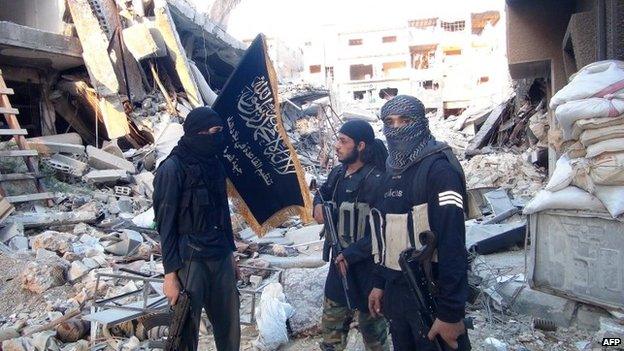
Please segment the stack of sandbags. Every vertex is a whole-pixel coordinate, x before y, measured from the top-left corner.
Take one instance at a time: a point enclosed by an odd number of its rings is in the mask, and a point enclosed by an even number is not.
[[[587,206],[597,206],[592,197],[598,198],[614,218],[624,214],[624,61],[601,61],[586,66],[570,78],[570,82],[551,99],[550,108],[555,111],[555,125],[549,137],[549,141],[562,156],[558,161],[554,172],[544,192],[538,194],[526,212],[535,212],[541,209],[556,208],[563,206],[556,202],[549,205],[549,197],[561,198],[554,194],[565,190],[571,202],[565,205],[569,209],[591,209]],[[578,202],[579,193],[581,188],[588,197]],[[575,186],[579,189],[572,191],[568,189]],[[591,208],[596,211],[601,208]]]

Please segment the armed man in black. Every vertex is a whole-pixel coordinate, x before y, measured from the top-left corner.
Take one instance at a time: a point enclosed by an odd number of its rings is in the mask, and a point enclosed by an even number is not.
[[[226,189],[226,175],[220,160],[223,140],[222,132],[223,122],[216,112],[206,106],[190,111],[184,123],[184,134],[167,159],[158,167],[155,178],[153,199],[157,226],[160,235],[165,275],[164,292],[171,305],[175,305],[182,287],[190,294],[190,313],[183,332],[181,350],[197,350],[198,336],[202,307],[205,309],[213,328],[216,346],[219,351],[238,351],[240,342],[239,299],[237,287],[237,268],[233,253],[235,249]]]
[[[373,318],[368,312],[367,297],[372,287],[371,275],[374,265],[371,253],[371,242],[368,215],[375,190],[381,185],[387,152],[383,142],[375,138],[373,129],[367,122],[357,120],[346,122],[340,129],[335,147],[338,158],[342,165],[335,167],[330,173],[327,180],[320,188],[314,199],[314,217],[317,222],[324,223],[323,210],[323,200],[335,209],[332,216],[342,253],[332,252],[333,262],[330,267],[325,286],[325,299],[321,326],[323,338],[320,346],[322,350],[344,350],[351,322],[357,312],[359,327],[367,350],[389,350],[386,320],[382,317]],[[330,261],[330,239],[325,232],[324,261]],[[348,288],[346,293],[341,283],[341,275],[346,275]]]
[[[430,132],[423,104],[413,96],[399,95],[389,101],[382,107],[380,116],[384,123],[384,132],[388,145],[387,173],[371,212],[373,237],[372,250],[377,264],[373,288],[369,297],[369,307],[371,314],[375,316],[382,314],[389,320],[394,350],[437,350],[431,340],[438,335],[451,347],[469,351],[470,345],[463,320],[468,292],[467,274],[468,266],[465,244],[464,210],[466,206],[466,189],[463,170],[448,145],[435,140]],[[420,232],[433,231],[437,238],[437,263],[433,260],[433,276],[438,285],[436,318],[430,330],[418,322],[416,305],[407,281],[403,276],[398,261],[401,252],[410,247],[418,248]]]

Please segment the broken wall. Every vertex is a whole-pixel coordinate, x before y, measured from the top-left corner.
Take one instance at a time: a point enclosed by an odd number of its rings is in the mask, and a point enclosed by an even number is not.
[[[0,21],[7,21],[49,32],[60,34],[64,32],[65,26],[63,20],[63,16],[65,12],[65,0],[0,0]]]

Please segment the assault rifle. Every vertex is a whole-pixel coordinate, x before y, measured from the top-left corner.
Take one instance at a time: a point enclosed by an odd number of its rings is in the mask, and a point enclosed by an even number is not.
[[[420,250],[413,248],[406,249],[400,255],[399,260],[399,264],[404,275],[413,294],[419,312],[417,317],[428,332],[431,328],[436,318],[437,310],[437,304],[434,297],[437,293],[437,287],[432,277],[432,267],[431,263],[437,244],[436,234],[431,231],[425,231],[419,234],[419,240],[423,246]],[[449,351],[454,349],[447,345],[440,335],[437,335],[433,342],[437,351]],[[467,318],[463,320],[466,329],[473,329],[473,322],[471,318]],[[459,350],[463,349],[460,341],[459,346]]]
[[[165,351],[180,351],[181,349],[182,335],[183,329],[190,313],[191,303],[190,293],[186,289],[191,271],[193,256],[195,250],[202,250],[193,245],[189,244],[188,245],[191,249],[191,253],[189,261],[189,265],[186,274],[185,283],[179,294],[175,305],[170,307],[170,311],[172,316],[168,331],[169,333],[165,345]]]
[[[169,328],[169,334],[166,341],[165,347],[165,351],[177,351],[181,350],[181,340],[183,328],[186,321],[187,321],[190,310],[190,295],[186,290],[182,290],[179,294],[176,304],[170,308],[171,310],[172,317]]]
[[[334,218],[332,205],[324,200],[322,196],[320,190],[318,193],[322,201],[324,222],[324,228],[325,240],[329,240],[330,248],[331,246],[332,255],[334,259],[342,252],[342,248],[340,244],[334,223]],[[348,308],[352,309],[351,301],[349,295],[349,289],[347,279],[347,274],[343,275],[338,266],[337,266],[339,274],[341,278],[341,282],[345,297]]]

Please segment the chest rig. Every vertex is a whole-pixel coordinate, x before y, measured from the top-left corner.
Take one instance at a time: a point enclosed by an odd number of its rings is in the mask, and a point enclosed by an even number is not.
[[[370,207],[367,202],[360,202],[360,193],[369,176],[372,174],[375,168],[371,166],[369,170],[366,166],[361,171],[366,172],[364,177],[359,181],[351,193],[352,194],[351,201],[344,201],[338,206],[336,202],[336,193],[340,182],[344,180],[344,174],[340,171],[335,182],[334,182],[331,201],[329,202],[336,219],[337,232],[340,243],[343,248],[347,247],[358,240],[365,235],[366,225],[369,219]]]
[[[372,209],[369,217],[372,239],[372,253],[376,263],[393,270],[400,271],[399,261],[400,253],[409,248],[421,249],[422,245],[419,239],[420,233],[431,230],[429,217],[427,180],[429,171],[434,162],[446,158],[454,169],[463,177],[463,172],[459,163],[452,154],[450,150],[443,149],[426,156],[419,162],[402,173],[397,175],[388,174],[380,191],[377,195],[376,208]],[[437,249],[433,256],[433,262],[437,261]]]

